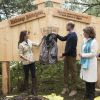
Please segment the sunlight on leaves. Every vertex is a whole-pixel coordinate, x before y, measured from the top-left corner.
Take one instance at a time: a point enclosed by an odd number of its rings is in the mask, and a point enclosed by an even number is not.
[[[51,95],[43,96],[49,99],[50,100],[63,100],[63,97],[59,96],[55,95],[57,94],[52,93]]]

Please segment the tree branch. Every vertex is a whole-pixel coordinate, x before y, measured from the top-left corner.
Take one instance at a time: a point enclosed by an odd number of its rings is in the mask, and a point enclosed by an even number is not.
[[[87,3],[75,2],[66,1],[66,3],[69,3],[78,5],[91,6],[95,6],[100,5],[100,2],[88,4]]]
[[[3,9],[7,19],[8,19],[8,16],[5,5],[4,6],[4,2],[2,2]]]
[[[84,11],[81,13],[86,13],[86,11],[87,11],[94,6],[91,6],[89,7]]]

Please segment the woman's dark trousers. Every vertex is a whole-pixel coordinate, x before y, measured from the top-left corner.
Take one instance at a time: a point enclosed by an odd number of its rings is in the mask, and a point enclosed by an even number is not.
[[[89,99],[90,100],[94,100],[95,94],[95,82],[86,82],[86,90],[85,97]]]
[[[31,72],[32,84],[32,91],[31,89],[32,94],[36,94],[36,78],[35,74],[36,72],[35,63],[30,63],[32,64],[25,65],[23,66],[24,72],[24,77],[25,75],[24,79],[24,83],[25,87],[24,85],[25,89],[26,90],[27,90],[29,85],[29,72]]]

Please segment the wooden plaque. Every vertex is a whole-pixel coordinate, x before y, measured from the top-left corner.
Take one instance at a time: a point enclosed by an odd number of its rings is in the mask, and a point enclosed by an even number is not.
[[[55,9],[53,15],[53,16],[62,18],[70,20],[72,20],[85,23],[90,24],[91,22],[91,16],[84,14],[77,13],[67,10],[63,10],[65,9],[61,10],[63,9]]]
[[[14,26],[20,24],[33,20],[43,17],[47,16],[46,15],[44,11],[42,10],[36,10],[38,11],[34,11],[24,14],[23,14],[17,17],[9,19],[9,22],[10,26]]]

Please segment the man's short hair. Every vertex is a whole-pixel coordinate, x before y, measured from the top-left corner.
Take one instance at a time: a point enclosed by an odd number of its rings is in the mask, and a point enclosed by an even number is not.
[[[73,30],[75,26],[75,25],[73,21],[69,21],[67,24],[69,27],[70,25]]]

